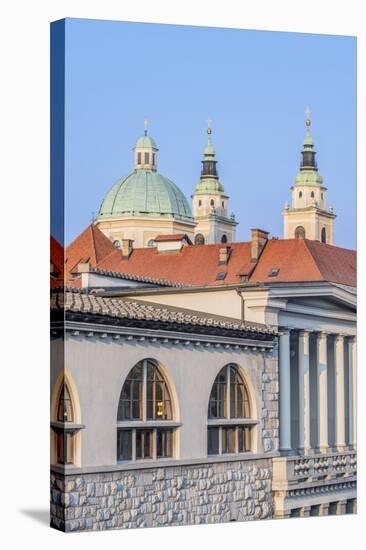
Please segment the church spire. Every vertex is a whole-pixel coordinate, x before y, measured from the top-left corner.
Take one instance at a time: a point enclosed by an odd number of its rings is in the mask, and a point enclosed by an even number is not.
[[[217,162],[215,156],[215,151],[212,145],[211,138],[212,131],[211,126],[211,120],[209,117],[208,121],[207,136],[207,143],[204,152],[204,157],[202,161],[201,177],[208,177],[218,179],[217,166]]]
[[[317,164],[315,158],[316,152],[314,149],[314,143],[310,133],[310,129],[311,123],[310,115],[311,111],[308,107],[305,112],[307,117],[305,122],[306,128],[306,135],[303,144],[303,148],[301,153],[302,157],[300,167],[300,171],[309,170],[318,171]]]

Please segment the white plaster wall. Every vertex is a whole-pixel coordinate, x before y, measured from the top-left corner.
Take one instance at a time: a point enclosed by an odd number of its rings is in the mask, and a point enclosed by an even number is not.
[[[261,423],[262,405],[262,374],[264,361],[275,362],[271,357],[264,358],[262,353],[258,352],[229,350],[190,346],[119,340],[109,338],[80,336],[67,336],[65,347],[65,365],[70,371],[78,391],[82,415],[81,421],[86,427],[82,432],[82,466],[116,465],[116,421],[119,398],[123,384],[131,368],[139,361],[146,358],[153,358],[163,366],[176,399],[176,419],[183,424],[179,429],[180,451],[178,458],[198,458],[207,457],[207,417],[209,396],[215,377],[224,365],[233,362],[239,365],[248,384],[253,402],[253,407],[257,412],[257,418]],[[52,374],[52,382],[56,379],[62,366],[62,361],[57,361],[54,366]],[[255,432],[258,438],[255,444],[256,450],[262,453],[261,431],[259,427]],[[60,347],[56,339],[52,345]]]

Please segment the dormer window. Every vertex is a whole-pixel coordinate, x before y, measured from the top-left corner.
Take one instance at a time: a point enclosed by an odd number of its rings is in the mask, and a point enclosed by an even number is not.
[[[147,164],[149,163],[149,154],[150,153],[146,152],[144,154],[144,163]]]
[[[140,165],[141,165],[141,152],[138,152],[137,155],[137,164]]]

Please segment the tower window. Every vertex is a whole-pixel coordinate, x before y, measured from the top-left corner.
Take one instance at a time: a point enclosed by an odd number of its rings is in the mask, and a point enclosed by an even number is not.
[[[299,194],[299,198],[302,198],[302,191],[300,191]]]
[[[144,163],[147,164],[149,163],[149,154],[150,153],[146,152],[144,154]]]
[[[321,198],[323,201],[323,193],[321,193]]]
[[[314,191],[312,191],[311,194],[311,198],[314,198],[315,194],[314,196]]]
[[[141,165],[141,152],[138,152],[137,157],[137,164],[140,165]]]
[[[225,234],[223,235],[222,235],[221,239],[221,243],[227,243],[227,235]]]
[[[322,243],[326,243],[326,229],[327,228],[323,227],[321,233],[321,241]]]
[[[226,207],[225,206],[225,204],[223,200],[222,202],[222,208]]]
[[[152,156],[152,164],[155,165],[156,159],[155,161],[156,157],[155,153],[153,153]]]
[[[200,200],[199,199],[198,204],[199,207],[202,206],[202,201]]]
[[[301,239],[305,239],[306,234],[305,229],[303,226],[297,226],[295,230],[295,238]]]
[[[215,200],[211,199],[210,204],[212,206],[214,206],[214,201]]]

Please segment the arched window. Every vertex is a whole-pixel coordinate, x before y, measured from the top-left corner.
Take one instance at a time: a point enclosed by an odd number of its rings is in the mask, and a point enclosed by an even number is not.
[[[214,206],[214,201],[212,198],[210,201],[210,205],[213,206]]]
[[[251,450],[251,441],[252,437],[251,432],[253,424],[251,420],[251,412],[249,396],[247,388],[236,364],[229,364],[220,371],[215,380],[210,395],[208,411],[208,455],[226,454],[247,452]],[[228,424],[227,420],[231,420],[234,422]],[[220,420],[225,421],[220,425]]]
[[[137,164],[140,165],[141,165],[141,152],[138,152],[137,155]]]
[[[326,229],[324,226],[321,231],[321,241],[322,243],[326,243]]]
[[[149,239],[147,243],[147,246],[150,247],[155,247],[156,245],[155,240],[153,239]]]
[[[227,235],[225,234],[223,235],[222,235],[221,239],[221,243],[227,243]]]
[[[305,229],[303,226],[297,226],[295,230],[295,238],[301,239],[305,239],[306,234]]]
[[[314,191],[311,191],[311,198],[314,198],[315,196]]]
[[[202,205],[202,200],[199,200],[198,202],[198,206],[201,207]]]
[[[120,249],[121,248],[121,244],[119,240],[115,240],[114,239],[113,244],[117,249]]]
[[[80,430],[80,426],[73,425],[75,417],[74,409],[69,389],[65,381],[62,384],[58,398],[56,422],[52,422],[52,426],[56,435],[56,462],[60,464],[73,464],[75,461],[75,447],[76,433]]]
[[[145,164],[149,164],[149,152],[145,152],[144,155],[144,162]]]
[[[205,239],[203,234],[199,233],[195,235],[195,241],[194,239],[195,245],[204,245],[205,243]]]
[[[300,191],[299,194],[299,198],[302,198],[302,191]]]
[[[174,432],[176,425],[172,421],[173,417],[172,402],[168,385],[161,370],[155,361],[147,359],[136,364],[128,375],[121,391],[117,415],[118,426],[117,431],[117,461],[167,458],[173,456]],[[161,425],[162,420],[167,423],[167,427]]]

